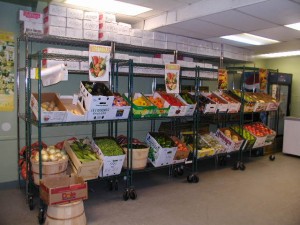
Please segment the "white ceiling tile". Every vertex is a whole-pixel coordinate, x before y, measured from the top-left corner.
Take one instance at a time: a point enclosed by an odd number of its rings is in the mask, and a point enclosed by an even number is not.
[[[263,29],[269,28],[273,27],[277,25],[248,15],[234,10],[229,10],[224,12],[223,12],[201,17],[199,19],[216,24],[227,27],[243,31],[244,32],[248,32]]]
[[[265,2],[254,4],[252,5],[239,8],[237,10],[262,19],[268,20],[268,21],[282,25],[299,22],[300,20],[300,4],[287,0],[270,0]]]
[[[250,33],[255,35],[262,36],[262,37],[274,39],[280,41],[288,41],[300,38],[300,32],[289,28],[283,27],[276,27],[274,28],[266,29],[253,32]]]
[[[173,25],[179,29],[184,29],[188,30],[202,33],[207,35],[211,37],[218,37],[224,35],[228,35],[235,34],[243,32],[242,31],[235,29],[223,27],[221,26],[197,19],[187,21],[178,23]]]

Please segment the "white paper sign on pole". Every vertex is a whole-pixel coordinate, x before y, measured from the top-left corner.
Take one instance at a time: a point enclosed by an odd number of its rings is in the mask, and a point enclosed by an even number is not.
[[[89,47],[89,80],[92,81],[109,81],[110,63],[110,59],[111,47],[109,46],[96,45],[90,44]]]
[[[180,65],[178,64],[165,64],[165,82],[166,92],[169,93],[179,93],[179,81]]]

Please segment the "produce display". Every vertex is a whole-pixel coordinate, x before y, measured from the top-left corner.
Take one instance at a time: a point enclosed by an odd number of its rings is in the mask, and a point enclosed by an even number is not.
[[[160,134],[161,133],[151,133],[152,137],[156,138],[155,139],[162,148],[165,148],[176,147],[175,143],[174,142],[169,136]]]
[[[47,147],[42,149],[41,152],[42,157],[41,160],[43,162],[55,162],[68,159],[68,156],[65,151],[59,149],[54,146],[49,146]],[[39,157],[39,153],[37,152],[33,155],[32,156],[32,160],[33,158],[34,162],[39,162],[40,158]]]
[[[49,101],[51,102],[47,101],[44,101],[46,102],[42,102],[41,106],[42,110],[47,111],[59,111],[59,109],[57,105],[56,105],[54,101]]]
[[[249,141],[254,142],[255,142],[256,138],[247,130],[243,128],[241,128],[241,127],[237,125],[235,126],[230,127],[236,132],[242,136],[244,138]]]
[[[214,149],[217,154],[220,153],[226,152],[225,151],[226,149],[225,148],[219,141],[209,134],[203,134],[205,135],[201,135],[201,137],[208,145]]]
[[[216,103],[213,102],[209,99],[202,95],[200,95],[199,98],[198,104],[199,110],[200,112],[205,113],[216,113],[217,107],[216,108]]]
[[[192,96],[191,94],[187,93],[181,93],[180,96],[187,102],[185,103],[191,104],[195,104],[196,102]]]
[[[248,94],[250,93],[244,92],[244,100],[248,102],[255,102],[255,100]],[[232,90],[232,92],[236,95],[241,98],[242,94],[240,90],[236,89]]]
[[[123,150],[113,138],[95,138],[94,140],[96,144],[101,150],[105,157],[106,156],[115,156],[122,155],[124,154]]]
[[[176,98],[174,94],[169,94],[165,92],[159,92],[159,93],[162,97],[163,98],[171,105],[174,106],[179,106],[177,107],[184,106],[186,105],[182,102],[177,98]]]
[[[218,104],[226,104],[226,102],[215,94],[213,93],[211,93],[205,96],[214,102]]]
[[[269,128],[264,125],[265,124],[259,123],[251,123],[253,124],[248,124],[244,125],[244,128],[249,131],[253,134],[258,137],[262,137],[273,134],[274,132]]]
[[[124,106],[128,106],[128,104],[124,99],[119,93],[113,93],[114,97],[113,106],[122,106],[120,107]]]
[[[236,134],[232,134],[232,131],[228,129],[226,129],[222,132],[224,132],[225,136],[232,140],[233,142],[237,143],[239,140],[238,136]]]
[[[171,138],[174,142],[177,147],[177,150],[175,156],[174,155],[174,160],[182,160],[188,158],[190,152],[188,148],[184,142],[175,136],[172,136]]]
[[[151,103],[148,101],[147,100],[144,96],[142,96],[135,98],[133,101],[133,103],[137,106],[151,106]]]
[[[78,159],[81,163],[86,162],[94,161],[99,159],[99,156],[94,151],[91,146],[92,145],[87,144],[83,139],[81,139],[73,142],[70,146],[73,151]]]
[[[225,99],[228,103],[238,103],[238,101],[234,100],[234,99],[224,92],[222,92],[221,91],[220,96]]]
[[[159,97],[147,96],[147,99],[149,99],[149,101],[157,107],[159,108],[163,108],[164,106],[164,101],[163,99]]]
[[[112,93],[106,85],[100,82],[96,82],[82,81],[83,84],[87,91],[91,94],[95,96],[101,95],[104,96],[110,96],[114,95]]]

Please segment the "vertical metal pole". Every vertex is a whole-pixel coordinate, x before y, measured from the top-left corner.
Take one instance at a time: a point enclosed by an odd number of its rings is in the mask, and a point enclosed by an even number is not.
[[[16,78],[17,82],[17,163],[19,163],[20,158],[20,154],[19,153],[21,148],[20,141],[20,117],[19,119],[20,113],[20,40],[18,37],[17,42],[17,80]],[[21,170],[20,166],[18,166],[18,180],[19,188],[21,188],[21,184],[20,175]],[[20,164],[16,164],[18,165]]]

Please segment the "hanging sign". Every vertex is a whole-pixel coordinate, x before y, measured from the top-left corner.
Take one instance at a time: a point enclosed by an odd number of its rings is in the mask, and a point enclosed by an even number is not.
[[[228,77],[227,70],[225,69],[219,69],[218,72],[218,89],[228,89]]]
[[[111,47],[107,46],[96,45],[90,44],[89,47],[89,80],[92,81],[109,81],[110,63],[110,59]]]
[[[265,90],[266,92],[267,86],[268,70],[266,69],[259,69],[259,75],[260,91],[264,92]]]
[[[165,84],[167,93],[179,93],[179,79],[180,65],[178,64],[166,64],[165,67]]]
[[[0,111],[13,111],[14,109],[14,54],[14,37],[13,33],[0,31]]]

